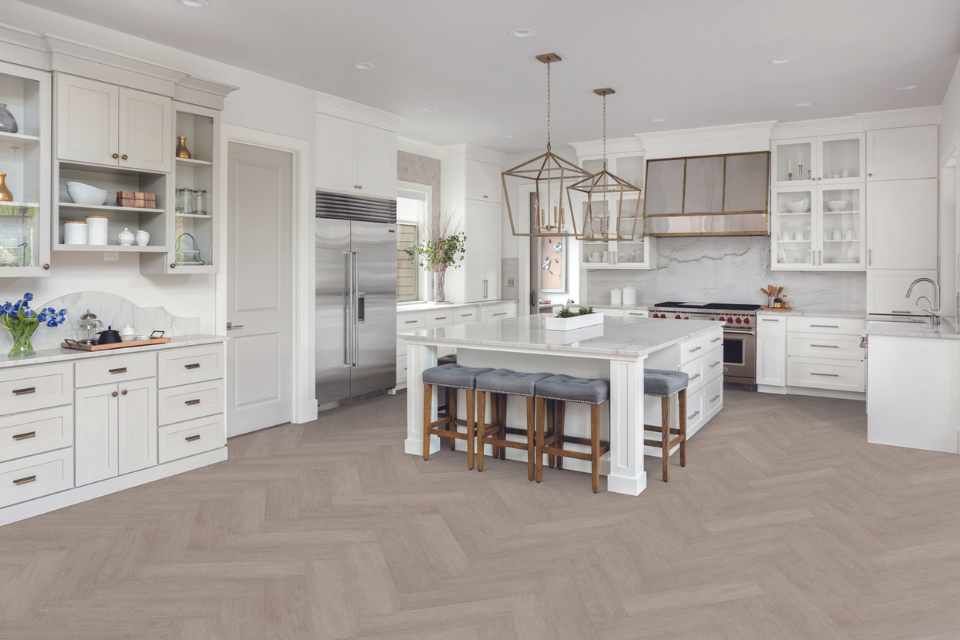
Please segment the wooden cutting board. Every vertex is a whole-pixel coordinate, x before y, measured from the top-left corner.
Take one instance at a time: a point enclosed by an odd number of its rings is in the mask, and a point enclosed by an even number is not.
[[[152,339],[134,340],[108,344],[86,344],[71,340],[62,342],[62,348],[76,350],[91,352],[137,347],[170,343],[172,338],[154,338]]]

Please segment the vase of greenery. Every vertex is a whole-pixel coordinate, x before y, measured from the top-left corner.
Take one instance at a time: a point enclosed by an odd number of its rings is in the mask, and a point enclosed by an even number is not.
[[[37,311],[30,307],[30,303],[33,299],[33,294],[26,292],[22,298],[12,303],[8,301],[0,306],[0,322],[9,332],[13,343],[8,355],[12,357],[20,357],[32,355],[34,351],[32,343],[32,338],[37,329],[42,325],[53,328],[62,325],[66,320],[66,309],[57,310],[52,307],[43,308]]]
[[[418,259],[420,267],[427,269],[433,274],[434,295],[433,296],[434,302],[445,302],[445,275],[448,269],[459,268],[462,264],[465,253],[465,234],[461,232],[451,234],[444,231],[437,237],[423,242],[416,246],[405,251],[412,257]]]

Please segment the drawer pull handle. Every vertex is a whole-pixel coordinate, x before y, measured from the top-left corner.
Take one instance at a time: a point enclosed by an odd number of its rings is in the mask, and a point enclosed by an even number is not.
[[[189,436],[188,436],[183,439],[188,442],[193,442],[199,440],[200,440],[201,436],[197,434]]]
[[[840,349],[839,345],[819,344],[813,344],[809,345],[813,348]]]
[[[418,320],[408,320],[404,321],[404,324],[414,324],[418,323]]]
[[[200,363],[190,363],[184,365],[184,368],[189,370],[196,369],[200,368]]]
[[[17,396],[26,395],[32,394],[36,392],[36,387],[26,387],[28,388],[14,389],[13,394]]]
[[[24,477],[13,480],[13,484],[18,486],[28,484],[36,481],[37,478],[36,475],[32,475]]]
[[[701,375],[702,374],[698,373],[690,377],[689,380],[691,382],[701,377]]]
[[[471,317],[475,314],[469,313],[463,313],[465,314],[461,314],[460,317]]]
[[[493,312],[492,317],[498,317],[507,315],[507,313],[505,312],[502,312],[498,313],[494,313]]]
[[[445,316],[437,316],[439,317],[434,317],[434,320],[445,320],[448,318]]]
[[[717,366],[721,364],[721,361],[717,361],[709,365],[711,368],[715,368]]]
[[[840,377],[840,374],[833,373],[829,373],[811,372],[811,374],[809,375],[824,377]]]
[[[184,404],[188,406],[190,406],[199,405],[201,401],[200,399],[193,399],[189,400],[186,400]]]
[[[781,319],[775,318],[762,318],[762,322],[779,323]]]
[[[810,327],[815,328],[821,328],[840,329],[839,325],[814,324],[811,324]]]
[[[689,350],[690,353],[693,353],[698,351],[702,349],[702,346],[697,346],[690,349]]]
[[[36,431],[32,431],[13,435],[12,438],[16,441],[20,441],[35,438],[36,436]]]
[[[714,396],[713,396],[710,401],[712,403],[716,402],[721,396],[722,395],[718,394]]]
[[[716,343],[722,341],[722,337],[718,337],[711,340],[711,343]]]
[[[110,374],[118,374],[127,373],[128,370],[127,367],[118,367],[120,368],[116,368],[110,369],[108,370]]]
[[[700,415],[700,410],[696,410],[693,414],[688,415],[687,418],[688,420],[692,420],[696,418],[696,417]]]

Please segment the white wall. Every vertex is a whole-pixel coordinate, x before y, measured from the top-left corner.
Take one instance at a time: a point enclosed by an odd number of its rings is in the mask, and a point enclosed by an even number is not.
[[[951,81],[944,96],[942,121],[940,132],[940,142],[941,166],[960,148],[960,62],[958,62]]]
[[[308,89],[89,23],[34,7],[15,0],[4,0],[3,20],[6,25],[34,32],[53,34],[184,71],[196,77],[234,85],[240,88],[227,98],[223,118],[224,123],[257,129],[307,141],[313,151],[315,147],[315,119],[316,93]],[[102,255],[58,254],[54,253],[51,274],[48,278],[0,279],[0,300],[12,299],[27,290],[34,292],[40,302],[72,292],[88,290],[104,291],[124,296],[141,306],[163,306],[176,315],[203,318],[208,324],[208,330],[214,332],[215,280],[214,276],[141,276],[137,256],[120,255],[117,262],[105,262]]]

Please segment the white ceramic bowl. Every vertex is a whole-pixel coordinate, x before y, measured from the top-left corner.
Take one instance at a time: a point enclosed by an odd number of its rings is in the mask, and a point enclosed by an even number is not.
[[[81,182],[67,181],[66,188],[68,194],[74,203],[90,205],[103,205],[107,197],[107,191]]]
[[[809,199],[805,199],[793,201],[789,201],[786,203],[788,211],[796,213],[808,212],[810,207],[810,203]]]
[[[834,212],[841,211],[845,211],[849,209],[850,204],[849,200],[841,199],[843,200],[835,200],[827,201],[827,206],[830,211]]]

